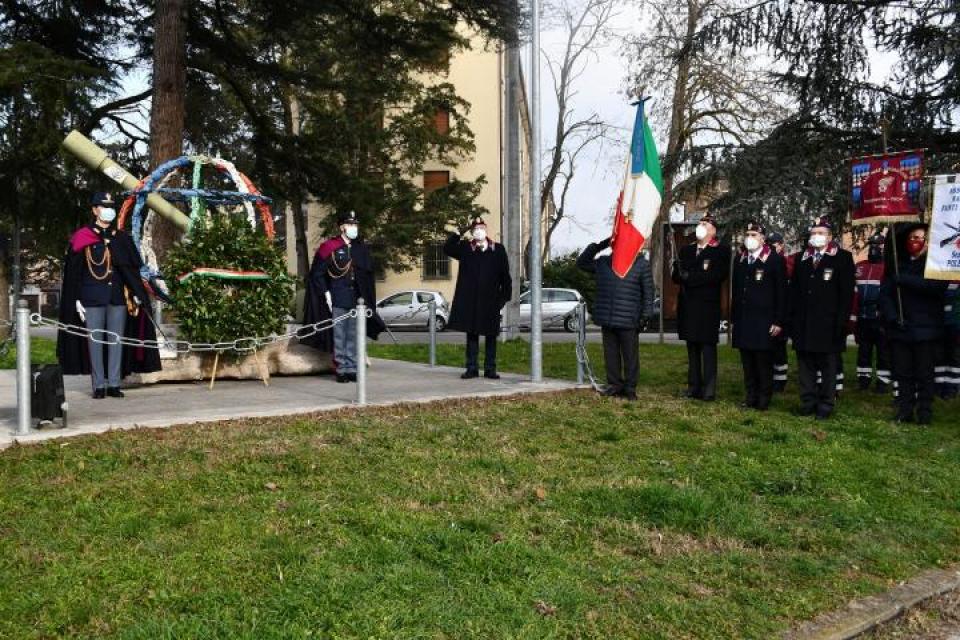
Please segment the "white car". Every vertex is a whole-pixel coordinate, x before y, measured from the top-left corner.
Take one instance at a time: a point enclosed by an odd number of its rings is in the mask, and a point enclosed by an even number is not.
[[[542,303],[541,307],[542,325],[544,329],[561,328],[568,332],[575,332],[577,328],[576,308],[584,298],[579,292],[573,289],[553,288],[543,288],[542,293]],[[526,291],[520,297],[520,317],[519,322],[522,328],[529,328],[531,311],[530,298],[530,291]],[[589,326],[590,318],[588,313],[586,317]]]
[[[436,298],[436,331],[443,331],[446,327],[449,317],[449,305],[440,292],[425,290],[410,290],[394,293],[380,300],[377,304],[377,313],[388,327],[423,328],[428,328],[429,318],[429,302]]]

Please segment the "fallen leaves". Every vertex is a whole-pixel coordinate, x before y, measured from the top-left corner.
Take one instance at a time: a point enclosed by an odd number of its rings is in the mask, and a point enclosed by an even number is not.
[[[541,600],[536,602],[535,607],[535,611],[542,616],[547,617],[556,615],[557,608]]]

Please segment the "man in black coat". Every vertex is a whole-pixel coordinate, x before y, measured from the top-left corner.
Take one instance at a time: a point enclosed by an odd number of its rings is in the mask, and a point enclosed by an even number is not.
[[[811,227],[807,247],[795,264],[794,276],[790,284],[790,327],[793,344],[798,356],[801,407],[798,412],[802,415],[815,415],[819,419],[830,418],[835,407],[838,366],[846,344],[846,329],[853,302],[855,283],[855,273],[852,255],[833,240],[833,226],[827,218],[821,217]],[[818,371],[821,375],[818,384]]]
[[[787,349],[788,332],[785,327],[779,337],[775,339],[773,355],[773,368],[774,372],[773,391],[777,393],[785,390],[789,374],[789,365]],[[767,234],[766,243],[783,259],[785,268],[787,287],[792,277],[792,256],[787,255],[783,234],[774,231]]]
[[[512,283],[506,251],[503,246],[488,237],[485,223],[481,217],[476,217],[469,226],[470,239],[463,239],[461,234],[450,232],[443,248],[445,255],[460,262],[448,329],[466,332],[466,371],[460,376],[464,379],[476,378],[479,374],[479,336],[484,335],[485,342],[484,377],[491,379],[499,379],[496,362],[497,352],[497,339],[500,329],[500,311],[512,295]]]
[[[356,307],[359,297],[375,312],[366,321],[367,336],[375,340],[386,327],[376,312],[376,296],[373,260],[366,245],[359,236],[359,221],[354,211],[347,211],[338,215],[339,235],[325,241],[317,248],[307,281],[307,289],[304,304],[304,324],[313,324],[342,316]],[[356,382],[357,367],[366,364],[356,362],[356,324],[354,319],[348,317],[331,328],[300,341],[319,350],[333,353],[337,383]]]
[[[713,402],[716,394],[717,348],[721,319],[721,293],[723,282],[729,277],[730,249],[720,244],[716,237],[718,225],[713,217],[707,213],[701,220],[696,229],[696,242],[680,249],[678,259],[674,261],[671,279],[680,286],[678,301],[678,336],[687,342],[688,364],[688,385],[685,396]]]
[[[59,330],[57,338],[57,356],[65,375],[91,375],[94,399],[101,399],[107,396],[119,398],[125,396],[120,389],[121,379],[131,373],[150,373],[161,369],[158,349],[123,345],[105,330],[127,338],[156,341],[156,331],[151,319],[152,310],[147,292],[140,275],[142,261],[130,235],[114,226],[116,201],[110,193],[95,193],[92,199],[93,222],[78,229],[71,238],[64,261],[59,318],[63,323],[99,331],[96,337],[107,345]]]
[[[886,324],[891,347],[894,376],[897,383],[897,412],[895,418],[898,422],[915,422],[924,425],[932,421],[932,405],[935,392],[935,362],[944,330],[944,300],[948,282],[924,279],[924,273],[927,251],[927,226],[920,224],[911,224],[897,234],[898,250],[898,269],[887,269],[881,287],[880,300],[882,316]],[[897,298],[899,288],[903,315],[900,316]]]
[[[633,264],[622,279],[613,271],[611,255],[596,257],[598,253],[610,247],[610,238],[588,245],[577,259],[577,267],[595,274],[597,288],[593,311],[593,321],[601,327],[607,380],[607,387],[600,393],[605,396],[618,396],[635,401],[638,370],[638,331],[644,320],[653,319],[655,293],[650,263],[639,253]]]
[[[787,309],[787,279],[784,259],[764,241],[764,228],[758,221],[751,221],[746,226],[743,249],[734,265],[732,301],[733,346],[740,350],[746,393],[743,407],[764,411],[768,409],[773,391],[773,357],[785,324]]]

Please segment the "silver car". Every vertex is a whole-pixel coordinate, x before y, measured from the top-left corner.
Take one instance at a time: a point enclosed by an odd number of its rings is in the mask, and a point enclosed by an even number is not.
[[[388,327],[421,328],[427,328],[429,320],[429,302],[436,298],[436,331],[442,331],[446,328],[449,317],[449,305],[440,291],[418,290],[410,290],[394,293],[380,300],[377,304],[378,313]]]
[[[543,288],[542,293],[542,325],[544,329],[563,329],[568,332],[575,332],[577,328],[576,308],[584,298],[579,292],[573,289],[553,288]],[[520,297],[520,318],[519,322],[522,328],[529,328],[531,311],[530,296],[530,291],[526,291]],[[587,323],[589,326],[590,318],[587,313]]]

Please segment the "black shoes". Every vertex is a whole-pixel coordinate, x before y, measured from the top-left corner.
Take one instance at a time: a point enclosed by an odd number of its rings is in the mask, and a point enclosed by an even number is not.
[[[600,391],[600,395],[606,397],[615,397],[621,394],[622,390],[621,388],[615,386],[607,385],[604,389]]]
[[[92,394],[93,399],[104,399],[106,395],[105,389],[99,388],[101,389],[98,389],[94,390],[93,395]]]
[[[113,398],[123,398],[125,395],[120,389],[119,387],[108,387],[106,390],[106,395]]]
[[[634,391],[630,391],[624,390],[619,396],[628,401],[637,401],[637,395]]]
[[[484,374],[484,378],[496,380],[500,379],[502,377],[495,371],[486,371]]]
[[[480,377],[478,371],[474,370],[467,370],[461,375],[461,379],[471,379]]]

